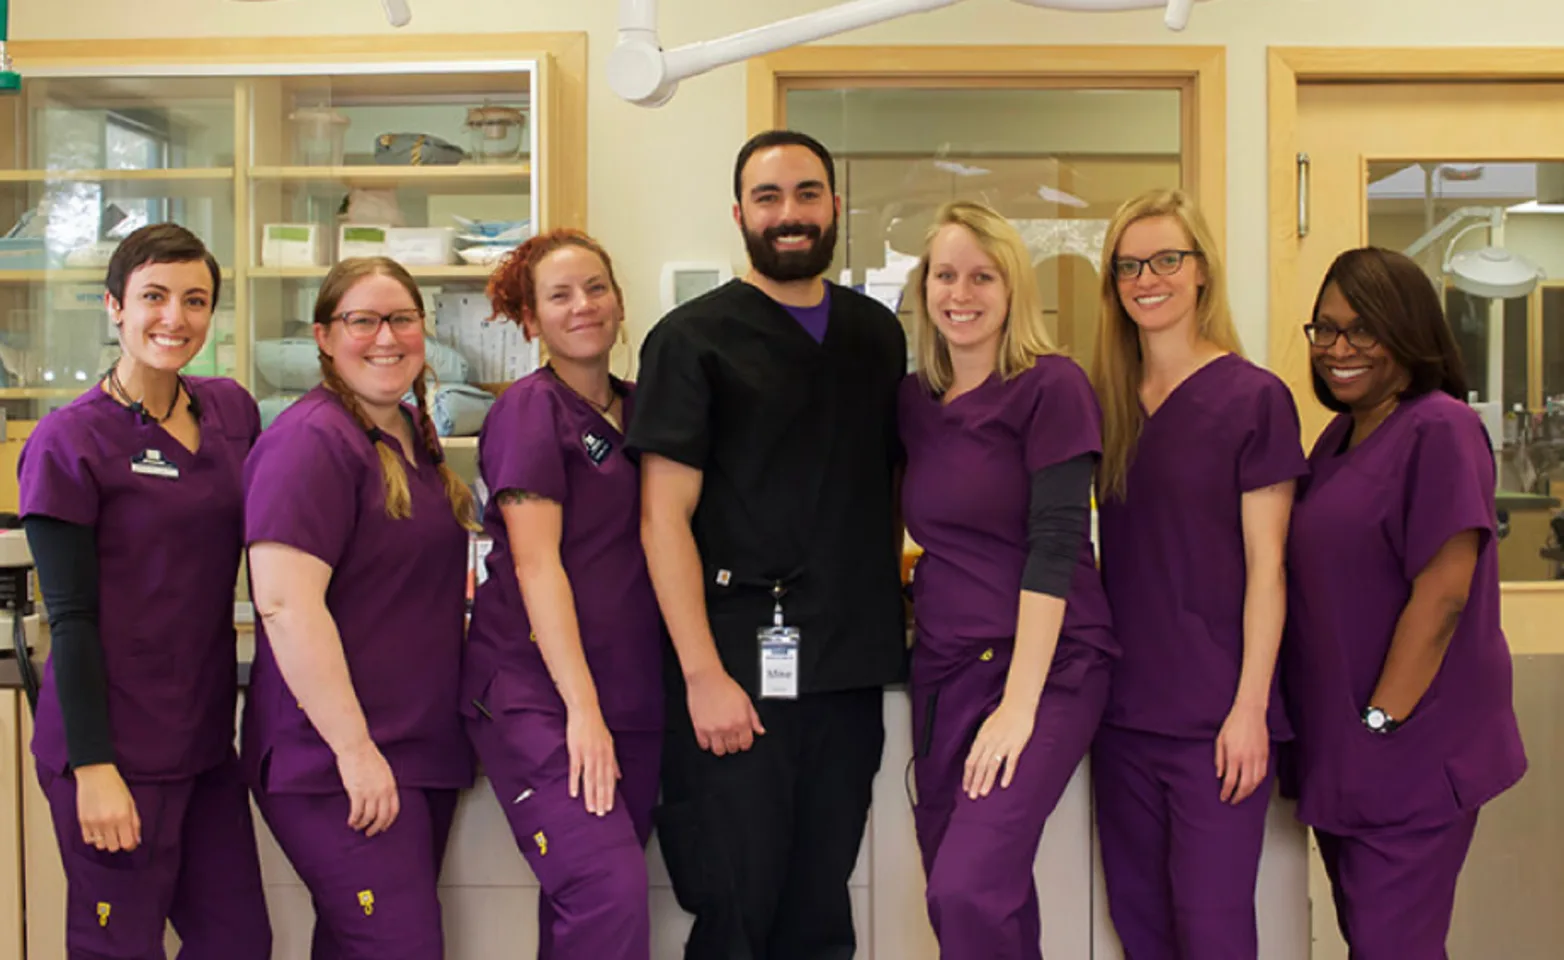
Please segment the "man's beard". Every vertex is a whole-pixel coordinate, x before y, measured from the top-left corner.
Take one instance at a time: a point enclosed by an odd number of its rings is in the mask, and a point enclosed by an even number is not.
[[[816,224],[790,223],[770,227],[758,234],[753,232],[745,225],[741,227],[750,263],[757,273],[779,283],[786,283],[815,278],[826,272],[833,260],[837,236],[837,224],[835,218],[823,232]],[[796,250],[778,250],[774,244],[779,237],[801,234],[809,236],[813,241],[808,248]]]

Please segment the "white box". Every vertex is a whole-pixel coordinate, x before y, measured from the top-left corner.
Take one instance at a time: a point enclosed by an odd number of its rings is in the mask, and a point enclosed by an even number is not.
[[[358,224],[341,224],[339,228],[337,257],[338,261],[359,257],[388,256],[387,232],[391,229],[388,225]]]
[[[438,266],[456,263],[455,244],[456,228],[444,227],[423,227],[419,228],[393,227],[386,230],[387,255],[406,266]]]
[[[270,223],[263,226],[261,265],[269,267],[312,266],[321,266],[325,264],[319,225],[311,223]]]

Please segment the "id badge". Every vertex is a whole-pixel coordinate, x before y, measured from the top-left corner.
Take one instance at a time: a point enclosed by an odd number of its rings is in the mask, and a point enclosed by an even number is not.
[[[171,480],[178,480],[180,475],[178,466],[164,457],[160,450],[153,449],[146,449],[131,458],[131,469],[133,473]]]
[[[797,699],[799,690],[799,653],[800,633],[797,627],[774,625],[758,629],[760,676],[760,695],[762,699]]]

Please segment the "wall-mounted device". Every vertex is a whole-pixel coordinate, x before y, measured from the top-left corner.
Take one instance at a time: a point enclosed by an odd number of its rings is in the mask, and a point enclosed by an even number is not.
[[[0,654],[0,659],[15,659],[23,688],[31,707],[37,707],[38,682],[32,654],[38,650],[41,636],[41,621],[33,601],[33,565],[25,533],[19,527],[19,519],[13,514],[0,515],[0,547],[0,628],[10,635],[10,642]]]
[[[660,286],[661,308],[666,312],[727,282],[734,277],[730,264],[716,261],[683,261],[666,263],[663,267]]]

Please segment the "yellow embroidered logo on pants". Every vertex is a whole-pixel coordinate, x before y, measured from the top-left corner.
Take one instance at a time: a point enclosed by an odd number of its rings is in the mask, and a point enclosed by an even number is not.
[[[994,651],[991,647],[983,651],[979,658],[983,662],[991,662],[994,656]]]
[[[100,927],[106,927],[108,923],[111,911],[111,904],[104,902],[98,902],[96,906],[96,913]]]
[[[358,892],[357,897],[358,902],[363,909],[365,916],[369,916],[373,915],[375,902],[374,895],[372,890],[365,890]]]
[[[538,847],[541,856],[546,856],[548,849],[548,841],[544,832],[540,830],[535,834],[533,839]]]

